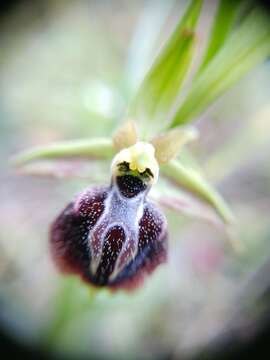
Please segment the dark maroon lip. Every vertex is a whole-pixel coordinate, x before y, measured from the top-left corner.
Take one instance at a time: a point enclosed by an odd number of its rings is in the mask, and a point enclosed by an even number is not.
[[[138,197],[136,201],[130,201],[137,194],[146,191],[140,179],[132,179],[127,175],[122,179],[118,180],[122,189],[128,196],[121,196],[122,192],[114,190],[120,185],[113,182],[110,187],[90,188],[82,193],[62,211],[52,225],[50,235],[50,245],[53,258],[59,269],[64,272],[77,274],[86,282],[97,287],[107,287],[113,290],[134,290],[143,284],[145,276],[153,271],[167,259],[167,227],[165,218],[158,208],[147,200],[147,196]],[[127,245],[132,246],[133,255],[128,254],[128,260],[123,262],[123,266],[117,267],[122,253]],[[137,210],[128,218],[128,207],[143,208],[143,212],[137,217]],[[100,252],[99,262],[95,265],[95,252],[98,248]],[[112,200],[117,196],[117,206],[113,205]]]

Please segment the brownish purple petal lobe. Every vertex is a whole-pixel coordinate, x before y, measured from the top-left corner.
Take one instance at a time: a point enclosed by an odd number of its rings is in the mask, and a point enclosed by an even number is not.
[[[56,263],[62,271],[79,273],[84,277],[88,274],[88,270],[90,261],[90,256],[88,240],[89,233],[97,222],[104,210],[104,203],[107,196],[107,189],[101,188],[103,189],[91,189],[85,192],[74,202],[69,204],[57,218],[51,227],[50,238],[51,252]]]

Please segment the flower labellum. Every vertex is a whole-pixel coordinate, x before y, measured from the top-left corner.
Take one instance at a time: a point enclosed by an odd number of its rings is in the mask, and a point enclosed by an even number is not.
[[[165,217],[157,207],[146,198],[152,184],[157,181],[159,167],[154,155],[155,151],[154,147],[149,143],[137,142],[133,145],[123,149],[113,159],[111,168],[112,172],[111,185],[107,187],[99,187],[87,189],[76,197],[74,201],[69,204],[52,224],[50,236],[50,243],[53,257],[56,263],[61,270],[68,273],[75,273],[81,276],[83,280],[96,286],[104,286],[114,289],[122,289],[131,290],[136,288],[143,283],[145,275],[150,273],[160,264],[166,261],[167,255],[167,226]]]

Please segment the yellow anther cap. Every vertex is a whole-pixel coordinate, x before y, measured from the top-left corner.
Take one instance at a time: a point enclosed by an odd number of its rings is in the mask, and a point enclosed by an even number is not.
[[[153,175],[152,183],[155,183],[157,181],[159,172],[159,166],[157,161],[155,157],[155,149],[153,145],[149,143],[145,142],[138,142],[131,146],[120,151],[114,158],[112,162],[112,173],[114,174],[118,171],[117,166],[120,164],[125,162],[129,164],[129,168],[133,171],[137,170],[139,173],[143,173],[147,169],[149,169]]]

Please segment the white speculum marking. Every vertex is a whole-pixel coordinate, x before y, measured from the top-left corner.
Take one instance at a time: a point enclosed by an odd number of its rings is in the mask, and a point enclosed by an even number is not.
[[[105,201],[104,211],[94,227],[89,233],[88,238],[91,254],[91,261],[90,270],[93,276],[96,272],[101,260],[103,246],[105,237],[108,232],[113,226],[117,225],[122,227],[125,233],[125,241],[117,258],[114,269],[108,280],[113,280],[130,261],[135,258],[138,250],[138,232],[139,226],[138,224],[143,214],[143,209],[145,194],[144,192],[139,193],[138,195],[132,198],[125,198],[119,191],[116,184],[114,183],[109,191],[108,197]]]

